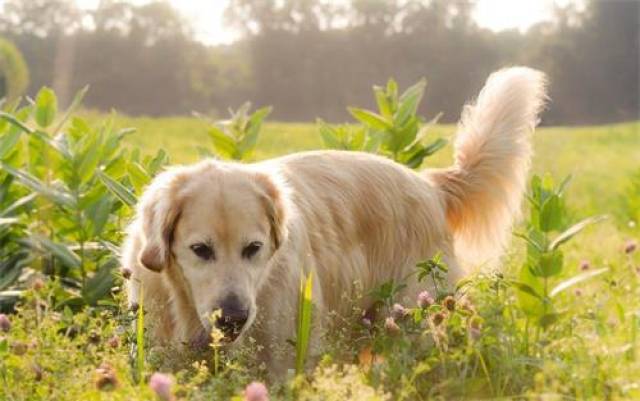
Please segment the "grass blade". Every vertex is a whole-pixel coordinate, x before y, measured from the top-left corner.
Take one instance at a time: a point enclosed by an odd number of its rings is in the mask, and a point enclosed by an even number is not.
[[[309,273],[309,276],[305,279],[304,274],[301,279],[298,318],[298,326],[296,344],[296,374],[300,374],[303,372],[308,348],[311,330],[312,296],[312,273]]]
[[[143,286],[140,282],[139,299],[139,304],[137,316],[136,341],[136,372],[138,380],[142,383],[143,379],[145,357],[144,352],[144,307],[143,309],[144,299]]]

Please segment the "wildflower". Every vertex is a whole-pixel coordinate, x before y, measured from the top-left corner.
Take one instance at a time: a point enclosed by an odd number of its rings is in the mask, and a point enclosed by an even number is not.
[[[98,390],[104,391],[108,391],[112,390],[117,387],[118,383],[115,371],[111,365],[103,362],[95,371],[95,385]]]
[[[435,301],[434,300],[431,296],[427,290],[420,292],[417,297],[417,304],[420,308],[425,309],[432,305]]]
[[[14,342],[11,346],[12,351],[15,355],[19,356],[23,355],[27,352],[28,348],[27,344],[23,342]]]
[[[585,271],[590,269],[590,265],[589,261],[585,259],[586,260],[582,260],[580,264],[580,270]]]
[[[41,366],[36,363],[34,363],[31,365],[31,369],[34,375],[34,380],[37,381],[41,381],[43,376],[43,370]]]
[[[395,321],[396,320],[392,317],[388,317],[385,321],[385,325],[384,326],[386,331],[391,334],[395,334],[399,333],[401,329],[400,328]]]
[[[633,240],[629,240],[625,245],[624,251],[626,254],[630,254],[634,252],[637,248],[637,243]]]
[[[391,312],[391,316],[396,320],[400,320],[402,319],[409,313],[406,308],[404,308],[401,304],[397,303],[393,305]]]
[[[253,382],[246,386],[244,393],[244,401],[268,401],[269,399],[268,395],[268,391],[266,387],[263,383],[259,382]]]
[[[95,331],[91,331],[88,336],[88,340],[90,344],[97,345],[100,341],[100,335]]]
[[[444,313],[440,312],[438,312],[432,316],[432,321],[435,326],[438,326],[444,321],[445,317]]]
[[[112,348],[118,348],[120,344],[119,336],[115,335],[113,336],[107,340],[107,345]]]
[[[11,323],[7,315],[0,313],[0,330],[4,332],[8,332],[11,328]]]
[[[45,285],[43,280],[41,278],[37,278],[33,281],[32,286],[32,288],[36,291],[40,291],[44,286]]]
[[[443,301],[443,306],[445,306],[445,308],[451,312],[452,312],[455,310],[456,302],[453,296],[447,296]]]
[[[128,280],[131,276],[132,275],[132,271],[130,268],[124,267],[121,269],[121,273],[123,277],[123,278]]]
[[[173,399],[171,394],[172,380],[170,376],[165,374],[156,372],[151,377],[149,381],[149,386],[156,394],[160,400],[165,401],[169,401]]]

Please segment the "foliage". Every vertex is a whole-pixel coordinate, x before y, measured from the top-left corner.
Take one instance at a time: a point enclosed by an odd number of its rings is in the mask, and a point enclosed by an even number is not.
[[[352,116],[360,122],[361,127],[338,126],[333,128],[319,119],[319,130],[326,147],[349,150],[364,150],[384,155],[411,168],[417,168],[421,166],[425,158],[433,154],[445,146],[447,141],[441,138],[437,139],[428,145],[423,144],[428,126],[417,115],[418,106],[423,96],[427,81],[422,80],[409,88],[399,97],[397,83],[391,78],[385,88],[377,86],[373,88],[378,108],[378,113],[360,108],[352,107],[348,109]],[[437,117],[430,123],[436,123]]]
[[[593,271],[584,272],[558,283],[554,288],[550,288],[550,279],[561,275],[564,265],[564,254],[562,250],[563,245],[591,224],[600,221],[603,217],[594,217],[583,220],[563,230],[567,223],[567,213],[564,200],[565,188],[569,181],[569,176],[556,188],[551,177],[547,175],[543,180],[538,176],[534,176],[531,181],[531,192],[528,197],[531,214],[526,234],[518,234],[527,244],[527,258],[520,271],[519,281],[513,283],[519,291],[519,297],[522,310],[536,322],[540,327],[547,328],[557,321],[562,315],[554,306],[554,298],[559,294],[577,284],[607,272],[606,268]],[[549,234],[553,232],[561,232],[552,239]]]
[[[82,100],[86,90],[79,91],[67,112],[59,113],[55,94],[45,86],[38,94],[33,104],[21,107],[15,106],[2,112],[2,124],[0,128],[0,175],[4,184],[3,213],[8,219],[2,232],[11,243],[6,248],[2,266],[7,273],[2,288],[6,288],[13,283],[27,263],[45,276],[60,278],[65,290],[58,296],[56,307],[94,305],[110,296],[111,289],[115,284],[114,271],[118,265],[117,256],[123,222],[130,212],[129,207],[136,201],[131,189],[138,193],[166,161],[166,155],[162,152],[141,161],[139,151],[130,152],[122,146],[122,140],[132,129],[114,129],[112,120],[93,128],[83,119],[72,115]]]
[[[453,289],[444,284],[448,269],[439,256],[418,264],[414,274],[429,293],[418,300],[404,298],[405,279],[386,282],[365,295],[379,301],[379,319],[364,318],[356,300],[352,316],[337,317],[336,328],[325,335],[329,341],[318,368],[268,385],[271,401],[337,399],[354,400],[521,399],[639,399],[636,383],[640,365],[638,342],[640,299],[639,251],[627,227],[618,227],[613,219],[583,230],[598,219],[591,218],[572,225],[576,215],[589,215],[595,209],[611,213],[627,204],[621,195],[634,152],[637,124],[600,128],[554,129],[539,131],[543,158],[536,159],[535,168],[583,169],[572,186],[572,198],[567,198],[567,184],[555,185],[550,178],[531,180],[529,217],[521,243],[516,243],[500,274],[476,274]],[[30,105],[5,107],[0,119],[0,258],[0,283],[5,297],[20,295],[9,329],[0,326],[0,399],[153,399],[155,395],[146,378],[155,370],[171,370],[174,384],[170,391],[176,399],[193,400],[225,399],[242,400],[245,385],[256,380],[264,381],[269,372],[255,362],[256,348],[251,341],[234,355],[222,349],[213,364],[209,352],[194,356],[193,365],[175,364],[164,351],[149,347],[144,326],[144,306],[136,313],[126,311],[112,275],[122,228],[145,184],[168,161],[165,152],[146,158],[123,142],[132,140],[122,121],[112,117],[102,124],[76,115],[73,109],[59,113],[55,95],[45,88]],[[307,149],[316,147],[318,138],[299,138],[312,132],[310,126],[267,125],[254,154],[258,159],[291,149],[274,147],[281,144]],[[297,340],[311,336],[310,313],[300,312]],[[575,147],[591,164],[585,168],[561,147]],[[184,131],[207,130],[202,122],[177,120]],[[174,121],[151,122],[135,119],[151,132]],[[300,307],[311,312],[309,297],[300,297]],[[434,157],[434,162],[447,164],[445,151]],[[157,136],[147,150],[164,143],[164,136]],[[310,294],[311,280],[301,288],[301,294]],[[103,284],[107,292],[93,287],[92,282]],[[526,245],[526,254],[520,255],[520,245]]]
[[[0,99],[12,101],[22,95],[27,88],[29,83],[29,71],[25,61],[20,51],[9,41],[0,37]]]
[[[215,155],[223,159],[241,160],[245,160],[251,157],[255,149],[260,131],[263,121],[271,112],[271,107],[260,108],[251,114],[249,112],[251,104],[247,102],[236,111],[229,110],[231,115],[230,119],[218,122],[209,128],[208,133],[213,145]],[[207,149],[201,149],[201,153],[208,154]]]

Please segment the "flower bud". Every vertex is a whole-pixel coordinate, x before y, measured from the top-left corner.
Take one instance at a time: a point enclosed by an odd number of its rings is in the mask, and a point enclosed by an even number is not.
[[[637,248],[637,243],[633,240],[629,240],[625,245],[624,251],[626,254],[630,254],[634,252]]]
[[[269,401],[268,391],[266,387],[263,383],[257,382],[253,382],[246,386],[244,393],[244,401]]]
[[[160,400],[164,401],[168,401],[172,400],[171,388],[172,386],[172,380],[170,376],[165,374],[156,372],[151,377],[149,381],[149,386],[156,394]]]
[[[107,345],[112,348],[118,348],[120,344],[119,336],[115,335],[113,336],[107,340]]]
[[[132,275],[132,271],[130,268],[124,267],[122,268],[121,269],[121,273],[124,279],[129,280]]]
[[[95,370],[95,385],[98,390],[105,391],[110,391],[116,388],[118,384],[118,382],[115,371],[111,365],[107,363],[103,363]]]
[[[425,309],[432,305],[435,301],[434,300],[431,296],[427,290],[420,292],[417,297],[417,304],[420,308]]]
[[[385,324],[384,326],[386,331],[390,334],[396,334],[400,332],[401,330],[400,328],[395,321],[393,317],[389,317],[385,320]]]
[[[391,316],[396,320],[400,320],[404,318],[409,312],[402,305],[398,303],[397,303],[393,305],[391,312]]]
[[[445,317],[444,313],[440,312],[436,313],[432,316],[432,321],[435,326],[438,326],[444,321]]]
[[[453,312],[454,311],[456,306],[456,302],[453,296],[447,296],[443,301],[443,306],[448,310],[451,312]]]
[[[581,271],[585,271],[590,269],[590,265],[589,261],[585,259],[586,260],[582,260],[580,264],[580,269]]]
[[[7,315],[0,313],[0,330],[4,332],[9,332],[9,331],[11,328],[11,322],[8,317]]]

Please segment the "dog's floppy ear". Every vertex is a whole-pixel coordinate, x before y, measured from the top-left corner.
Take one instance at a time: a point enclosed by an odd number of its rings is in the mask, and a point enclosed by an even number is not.
[[[287,236],[287,198],[286,187],[275,177],[262,173],[256,173],[256,182],[260,189],[260,196],[266,212],[269,221],[271,234],[272,243],[274,251],[278,249],[285,240]]]
[[[171,255],[171,246],[174,229],[180,214],[180,200],[177,188],[185,175],[177,169],[164,172],[157,176],[144,193],[138,205],[137,218],[140,219],[145,241],[138,257],[140,264],[153,271],[159,272],[166,266]]]

